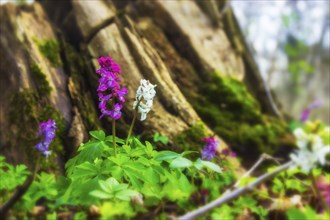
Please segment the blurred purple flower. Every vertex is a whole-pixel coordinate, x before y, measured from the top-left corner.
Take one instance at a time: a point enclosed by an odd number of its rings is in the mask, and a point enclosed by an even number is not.
[[[323,103],[319,100],[317,100],[315,101],[302,111],[301,115],[300,116],[300,121],[304,123],[305,122],[308,120],[311,113],[314,109],[319,107],[322,106]]]
[[[226,148],[222,150],[221,153],[222,154],[226,156],[235,157],[237,156],[235,152],[232,151],[228,148]]]
[[[214,157],[216,156],[216,152],[218,148],[218,146],[220,142],[213,137],[208,137],[210,138],[205,138],[204,137],[203,142],[207,143],[204,147],[202,151],[201,150],[202,158],[202,159],[206,160],[210,160]]]
[[[55,137],[55,132],[56,128],[57,128],[55,124],[55,120],[53,120],[50,119],[46,122],[41,122],[39,125],[39,129],[38,136],[39,138],[42,134],[44,136],[44,140],[38,143],[35,147],[36,148],[42,152],[46,157],[47,158],[51,153],[52,152],[48,150],[50,144]]]
[[[99,80],[99,85],[97,90],[100,103],[99,104],[99,108],[102,114],[99,119],[106,115],[115,120],[117,120],[121,117],[121,113],[122,105],[120,105],[126,101],[124,97],[128,92],[127,88],[121,88],[119,84],[121,80],[116,74],[121,74],[120,66],[110,57],[99,57],[98,62],[101,68],[95,72],[101,76]],[[108,106],[112,106],[112,109],[108,109]],[[109,104],[111,101],[111,105]]]
[[[328,206],[329,208],[330,206],[330,184],[322,182],[320,184],[320,182],[316,184],[316,187],[320,190],[321,194],[321,195],[324,199],[326,203]]]

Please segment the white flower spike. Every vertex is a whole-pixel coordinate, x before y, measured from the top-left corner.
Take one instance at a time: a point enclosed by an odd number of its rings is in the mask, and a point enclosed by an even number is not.
[[[137,110],[141,115],[140,121],[141,119],[141,121],[145,120],[148,112],[150,111],[153,104],[153,99],[156,93],[155,89],[153,89],[157,86],[152,84],[147,80],[143,79],[140,81],[140,85],[137,90],[136,95],[136,99],[133,104],[133,108],[134,110],[138,104],[138,108]]]
[[[298,151],[297,151],[289,156],[295,164],[295,166],[300,166],[303,171],[308,172],[313,168],[319,163],[323,166],[326,162],[326,155],[330,153],[330,146],[325,146],[321,137],[315,134],[307,134],[300,128],[299,128],[294,131],[294,135],[296,136],[297,141]]]

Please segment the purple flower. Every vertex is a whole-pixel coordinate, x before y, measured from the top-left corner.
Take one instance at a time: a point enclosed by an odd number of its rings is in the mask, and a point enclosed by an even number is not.
[[[219,143],[220,142],[213,137],[208,137],[210,138],[204,138],[203,141],[208,144],[206,144],[201,152],[202,156],[202,159],[206,160],[210,160],[217,155],[216,154],[216,153]]]
[[[221,153],[222,154],[226,156],[235,157],[236,157],[236,153],[232,151],[228,148],[226,148],[222,150]]]
[[[315,101],[302,111],[301,115],[300,116],[300,121],[304,123],[305,122],[307,121],[312,111],[313,110],[318,107],[322,106],[322,102],[319,100],[317,100]]]
[[[100,63],[101,69],[100,69],[95,72],[99,73],[103,71],[115,73],[121,74],[120,66],[110,57],[109,56],[107,57],[100,57],[98,60],[99,65]]]
[[[44,140],[37,144],[35,147],[36,148],[42,152],[46,157],[47,158],[51,153],[52,152],[48,150],[50,144],[55,137],[55,132],[56,128],[57,128],[55,124],[55,120],[52,120],[50,119],[46,122],[41,122],[39,125],[39,129],[38,136],[39,138],[42,134],[44,136]]]
[[[101,67],[100,69],[96,70],[96,73],[100,75],[99,84],[97,91],[98,91],[98,96],[100,101],[99,106],[101,113],[100,119],[105,115],[117,121],[121,116],[121,112],[122,106],[121,104],[125,102],[124,96],[129,92],[126,88],[121,88],[119,84],[121,80],[116,74],[121,74],[120,66],[110,57],[99,57],[98,61]],[[108,107],[111,106],[110,110]]]
[[[330,184],[323,182],[324,183],[320,182],[316,184],[316,187],[320,190],[321,194],[321,197],[322,195],[327,205],[330,207]]]

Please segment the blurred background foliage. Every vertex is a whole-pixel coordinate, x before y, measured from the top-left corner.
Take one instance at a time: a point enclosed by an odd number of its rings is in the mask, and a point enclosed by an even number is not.
[[[251,46],[254,56],[257,61],[263,77],[269,87],[275,91],[277,97],[285,112],[289,113],[298,120],[300,112],[315,100],[319,100],[323,103],[322,107],[315,110],[311,116],[314,119],[321,119],[328,123],[330,122],[329,112],[330,68],[330,17],[329,13],[330,9],[330,1],[326,0],[315,1],[305,0],[258,1],[253,1],[254,7],[251,7],[251,1],[233,0],[231,3],[247,40]]]

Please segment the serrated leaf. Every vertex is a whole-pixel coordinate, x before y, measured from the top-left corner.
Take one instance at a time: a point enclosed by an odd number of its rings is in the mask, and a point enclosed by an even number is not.
[[[68,174],[72,173],[76,166],[81,164],[87,161],[88,162],[92,162],[97,158],[102,156],[105,146],[106,146],[104,142],[96,140],[92,141],[90,141],[85,144],[81,145],[79,149],[79,154],[77,155],[73,158],[68,161],[65,166]]]
[[[159,183],[160,178],[158,174],[150,167],[143,173],[143,175],[146,181],[150,183],[155,184]]]
[[[138,189],[141,189],[143,185],[143,184],[141,180],[142,179],[143,181],[143,176],[135,171],[129,168],[125,168],[127,169],[123,169],[124,173],[126,174],[133,186],[134,187]]]
[[[152,156],[151,155],[153,151],[153,147],[150,142],[146,141],[145,144],[146,142],[146,151],[148,155],[148,156]]]
[[[99,169],[95,165],[90,163],[91,162],[85,162],[85,163],[78,165],[74,171],[70,176],[71,178],[76,179],[82,178],[86,179],[90,179],[93,178],[99,174]]]
[[[191,163],[193,162],[187,159],[182,157],[179,157],[175,159],[170,163],[170,167],[173,168],[186,168],[192,166],[193,163]]]
[[[127,145],[123,145],[122,147],[128,155],[129,153],[130,155],[131,149],[131,147]]]
[[[116,193],[115,196],[117,198],[125,201],[129,201],[131,198],[132,197],[139,195],[139,193],[135,191],[127,189],[125,190],[123,190]]]
[[[115,138],[115,142],[121,144],[125,144],[125,141],[123,139],[116,137]],[[113,136],[106,136],[104,141],[108,142],[113,143]]]
[[[113,187],[113,192],[117,192],[119,191],[126,190],[128,188],[128,184],[120,184]]]
[[[113,195],[103,191],[97,190],[93,190],[95,191],[91,191],[90,194],[91,195],[98,198],[104,199],[108,199],[113,198]]]
[[[160,161],[174,159],[180,157],[181,155],[175,152],[171,151],[162,151],[160,152],[156,155],[155,160]]]
[[[140,141],[138,138],[133,137],[132,140],[132,145],[131,143],[132,148],[144,148],[145,147]]]
[[[137,161],[145,166],[150,166],[150,160],[144,157],[140,157]]]
[[[209,161],[204,161],[202,160],[201,162],[203,166],[204,166],[216,172],[221,173],[222,171],[221,167],[216,164]]]
[[[104,141],[105,139],[105,134],[103,130],[99,130],[97,131],[90,131],[89,134],[93,137],[101,141]]]
[[[160,133],[155,133],[153,137],[153,141],[156,142],[160,142],[166,145],[167,143],[168,145],[168,137],[163,135],[158,134]]]
[[[136,149],[132,149],[130,153],[130,156],[133,157],[139,157],[145,155],[146,153],[144,148],[134,148]]]
[[[110,172],[113,177],[117,179],[121,179],[124,173],[123,174],[123,169],[119,166],[112,166]]]
[[[113,191],[113,187],[112,185],[107,183],[106,181],[99,180],[99,185],[103,191],[108,192],[106,193],[111,193]]]

